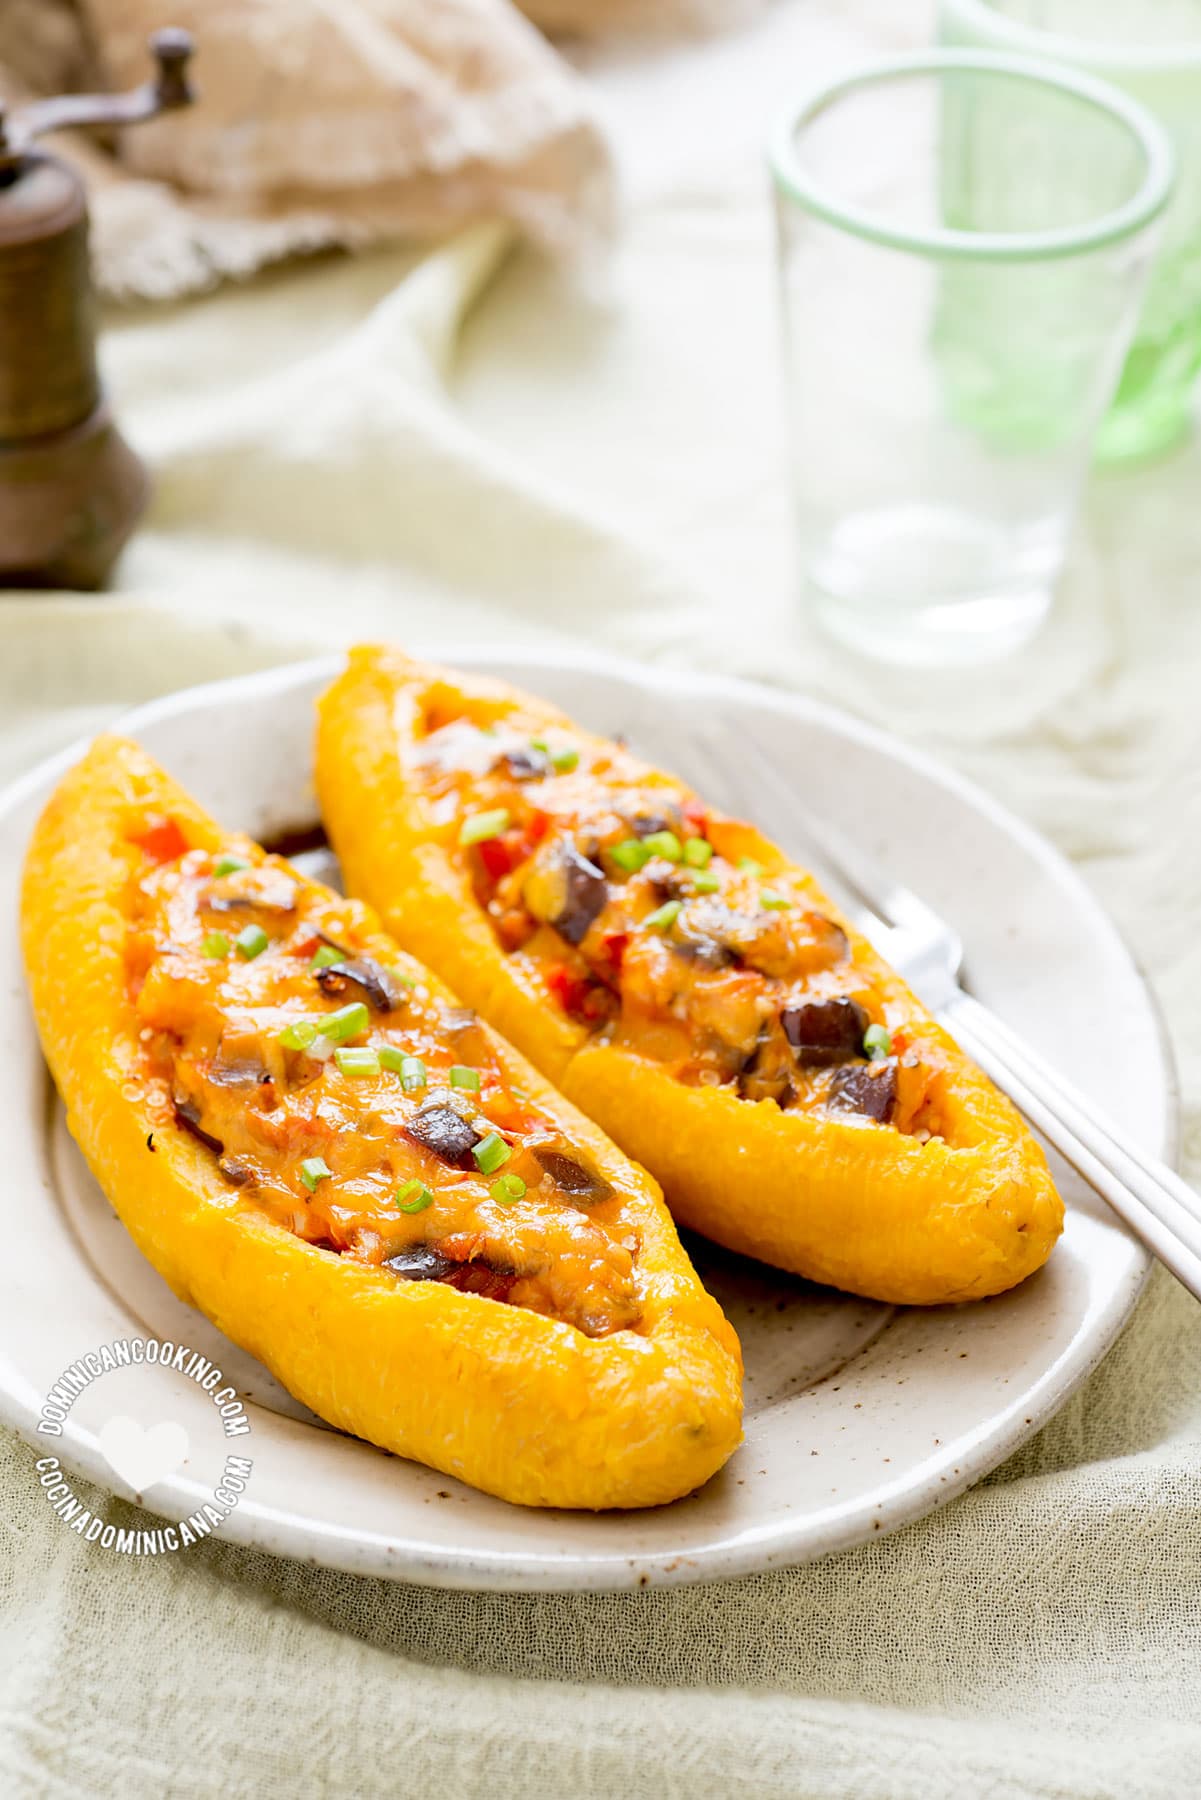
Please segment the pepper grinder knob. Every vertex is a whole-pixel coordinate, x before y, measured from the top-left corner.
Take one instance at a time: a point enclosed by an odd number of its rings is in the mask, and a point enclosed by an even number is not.
[[[150,80],[124,94],[57,95],[0,112],[0,585],[100,586],[144,506],[149,486],[143,466],[116,429],[101,389],[96,368],[94,310],[88,263],[86,195],[73,167],[34,145],[41,134],[88,125],[128,126],[191,103],[194,97],[187,70],[193,47],[189,33],[168,28],[149,40],[155,68]]]

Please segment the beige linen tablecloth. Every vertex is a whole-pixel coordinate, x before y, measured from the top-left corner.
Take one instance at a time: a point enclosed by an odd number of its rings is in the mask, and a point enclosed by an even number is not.
[[[485,228],[418,266],[397,257],[325,264],[172,312],[128,315],[111,326],[105,360],[124,418],[158,470],[158,501],[111,601],[13,601],[0,608],[3,774],[143,696],[372,630],[402,635],[571,636],[636,655],[758,674],[837,698],[951,758],[1072,853],[1138,948],[1165,1008],[1184,1078],[1188,1167],[1201,1176],[1201,525],[1198,445],[1158,468],[1095,482],[1061,616],[1035,653],[980,680],[925,684],[835,668],[812,645],[794,608],[775,388],[767,223],[757,151],[774,94],[868,36],[887,41],[895,12],[861,5],[855,13],[784,6],[736,41],[604,70],[606,104],[625,144],[632,225],[609,291],[580,291]],[[161,1561],[118,1567],[49,1518],[25,1446],[0,1439],[0,1791],[17,1795],[352,1796],[845,1796],[849,1800],[1048,1796],[1176,1799],[1201,1787],[1201,1309],[1159,1274],[1117,1349],[1051,1425],[993,1478],[924,1523],[818,1565],[717,1586],[616,1597],[457,1595],[353,1579],[212,1543]]]

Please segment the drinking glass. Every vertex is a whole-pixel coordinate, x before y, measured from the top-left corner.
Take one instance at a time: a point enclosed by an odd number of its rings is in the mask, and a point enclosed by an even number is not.
[[[1172,180],[1172,153],[1163,130],[1136,102],[1101,81],[1039,62],[987,53],[937,50],[861,66],[789,108],[773,137],[786,382],[797,515],[806,585],[820,623],[844,643],[885,659],[919,665],[971,663],[1014,649],[1037,629],[1049,606],[1098,422],[1110,401],[1133,330]]]
[[[1176,191],[1164,223],[1162,244],[1113,406],[1098,435],[1097,455],[1107,461],[1139,458],[1168,447],[1188,431],[1192,417],[1191,398],[1201,366],[1201,0],[940,0],[940,35],[943,43],[1029,55],[1081,69],[1121,86],[1157,116],[1174,142],[1178,169]]]

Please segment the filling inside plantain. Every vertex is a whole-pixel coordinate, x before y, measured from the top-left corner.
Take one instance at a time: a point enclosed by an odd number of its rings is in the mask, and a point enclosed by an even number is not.
[[[745,852],[750,827],[712,814],[694,795],[636,760],[620,742],[598,743],[561,730],[528,736],[514,719],[481,706],[474,717],[435,694],[426,710],[424,735],[404,755],[407,777],[421,786],[435,825],[448,826],[503,950],[531,967],[557,1004],[595,1038],[655,1059],[684,1084],[729,1088],[744,1098],[896,1129],[924,1140],[943,1135],[945,1064],[937,1045],[918,1042],[856,962],[846,933],[820,907],[805,876],[782,861],[769,871]]]
[[[637,1326],[641,1315],[637,1233],[623,1215],[621,1197],[551,1117],[512,1089],[476,1016],[437,997],[416,966],[381,957],[327,892],[243,839],[216,856],[189,846],[174,820],[139,820],[128,904],[127,974],[139,1030],[137,1081],[153,1115],[178,1121],[206,1147],[230,1190],[309,1243],[408,1281],[434,1281],[551,1316],[595,1337]]]

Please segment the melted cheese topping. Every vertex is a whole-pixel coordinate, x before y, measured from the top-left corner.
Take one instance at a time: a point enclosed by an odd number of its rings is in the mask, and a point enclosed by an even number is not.
[[[144,853],[133,877],[127,959],[129,990],[140,1026],[146,1092],[162,1118],[174,1117],[208,1145],[224,1178],[254,1206],[308,1242],[406,1279],[433,1279],[561,1319],[593,1337],[637,1325],[641,1312],[637,1233],[623,1214],[622,1199],[547,1115],[511,1087],[478,1020],[432,993],[417,964],[375,961],[365,937],[328,893],[244,839],[231,842],[226,857],[245,865],[217,875],[222,859],[186,847],[172,820],[151,820],[137,840]],[[353,1006],[359,1027],[335,1045],[320,1027]],[[322,970],[313,965],[319,953],[340,959]],[[401,1076],[400,1057],[417,1060]]]
[[[421,788],[433,828],[449,831],[502,946],[569,1016],[597,1038],[655,1060],[686,1084],[733,1087],[741,1096],[931,1137],[941,1132],[937,1093],[944,1068],[937,1052],[917,1046],[855,959],[845,932],[819,908],[805,875],[783,861],[765,871],[742,853],[749,827],[714,815],[689,790],[638,761],[620,744],[523,727],[519,713],[494,718],[481,706],[478,717],[429,711],[425,736],[403,754],[407,778]]]

